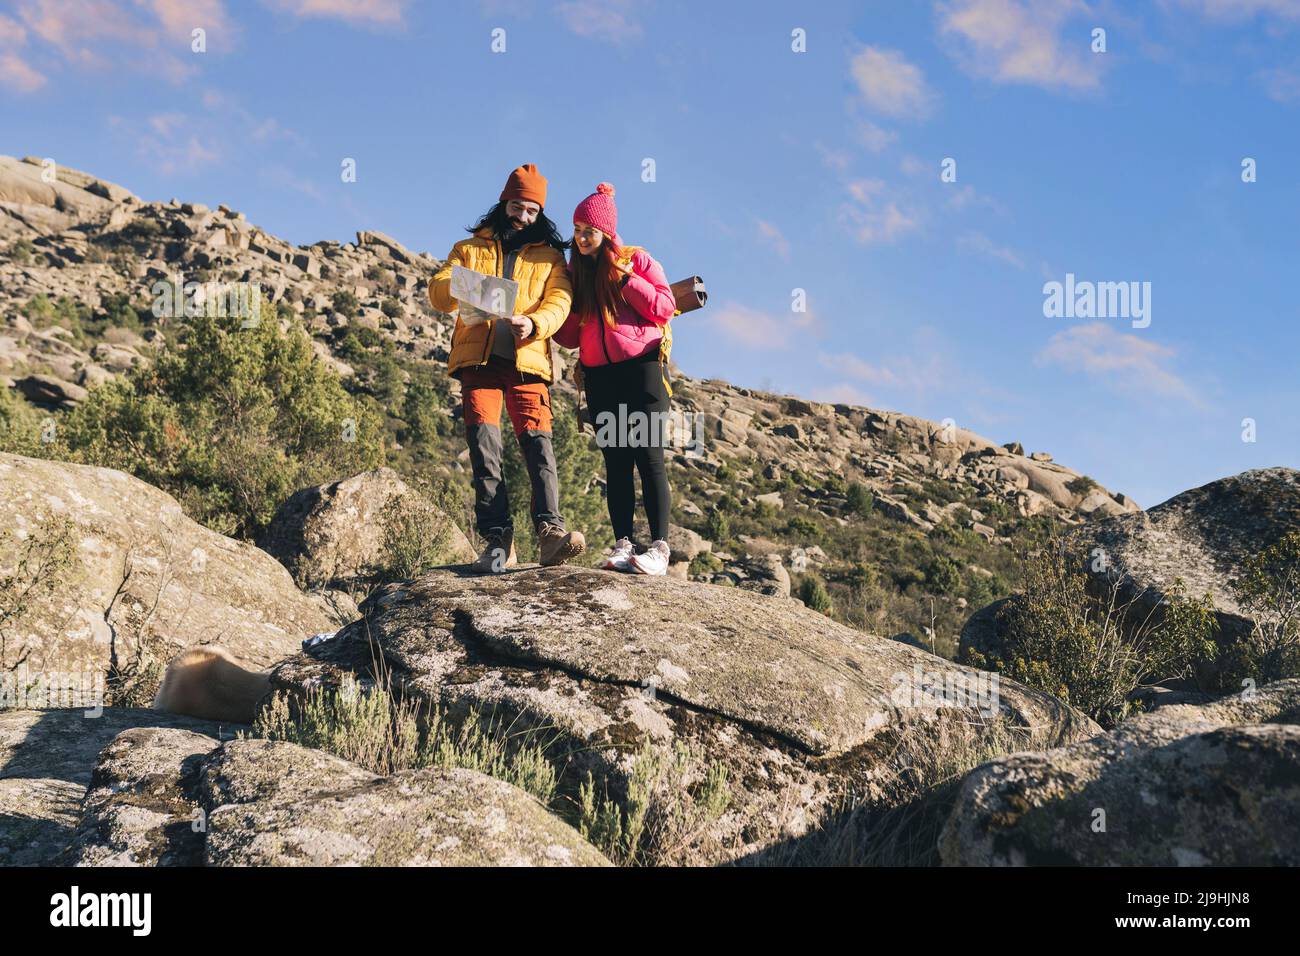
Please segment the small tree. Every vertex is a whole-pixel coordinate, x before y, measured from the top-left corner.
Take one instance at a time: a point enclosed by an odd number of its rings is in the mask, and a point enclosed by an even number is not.
[[[833,610],[832,600],[823,582],[818,577],[811,575],[805,575],[800,582],[798,589],[798,597],[804,604],[813,610],[829,616]]]
[[[1233,589],[1244,609],[1249,612],[1255,623],[1238,654],[1244,676],[1255,676],[1260,683],[1300,676],[1300,532],[1291,532],[1269,547],[1253,555],[1247,560],[1240,576],[1232,582]]]
[[[872,513],[874,506],[874,497],[870,489],[860,482],[853,482],[848,487],[846,495],[847,499],[846,509],[851,514],[866,518]]]

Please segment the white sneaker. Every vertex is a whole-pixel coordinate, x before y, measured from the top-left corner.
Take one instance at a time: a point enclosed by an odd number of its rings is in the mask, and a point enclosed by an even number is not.
[[[642,574],[661,576],[666,575],[670,557],[670,548],[665,540],[657,540],[651,544],[647,550],[640,554],[633,554],[630,559],[630,564],[635,571]]]
[[[634,546],[628,538],[622,538],[615,545],[609,556],[604,559],[600,565],[601,569],[628,572],[632,570],[630,560],[634,552]]]

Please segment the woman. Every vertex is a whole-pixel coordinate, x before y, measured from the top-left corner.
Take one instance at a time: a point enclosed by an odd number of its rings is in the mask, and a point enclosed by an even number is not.
[[[654,575],[666,575],[669,560],[668,531],[671,503],[664,458],[663,435],[669,408],[669,394],[660,360],[665,330],[675,311],[675,300],[660,264],[643,249],[624,245],[617,231],[617,211],[612,184],[602,183],[574,211],[574,239],[569,268],[573,291],[572,311],[554,338],[562,346],[580,349],[579,358],[589,409],[606,466],[608,508],[617,543],[602,568]],[[634,470],[639,472],[652,543],[639,554],[633,543],[635,504]]]

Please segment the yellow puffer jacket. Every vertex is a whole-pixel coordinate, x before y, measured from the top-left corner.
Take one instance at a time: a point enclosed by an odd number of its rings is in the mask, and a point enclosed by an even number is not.
[[[516,366],[519,371],[542,376],[548,383],[553,378],[549,339],[564,322],[570,310],[572,291],[563,254],[545,243],[530,243],[520,249],[514,263],[512,278],[520,284],[514,313],[531,317],[535,327],[531,336],[516,342]],[[453,312],[458,305],[450,294],[450,278],[453,265],[457,264],[484,274],[499,275],[504,259],[500,243],[487,228],[455,244],[442,268],[429,280],[428,293],[430,304],[441,312]],[[486,364],[490,356],[496,319],[473,326],[465,326],[457,317],[447,371],[452,375],[462,368]]]

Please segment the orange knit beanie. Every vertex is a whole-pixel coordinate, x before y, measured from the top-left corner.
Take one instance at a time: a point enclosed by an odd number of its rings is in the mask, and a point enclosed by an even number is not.
[[[536,165],[531,163],[520,166],[513,171],[500,195],[499,199],[503,201],[512,199],[535,202],[542,207],[546,206],[547,180],[538,171]]]

